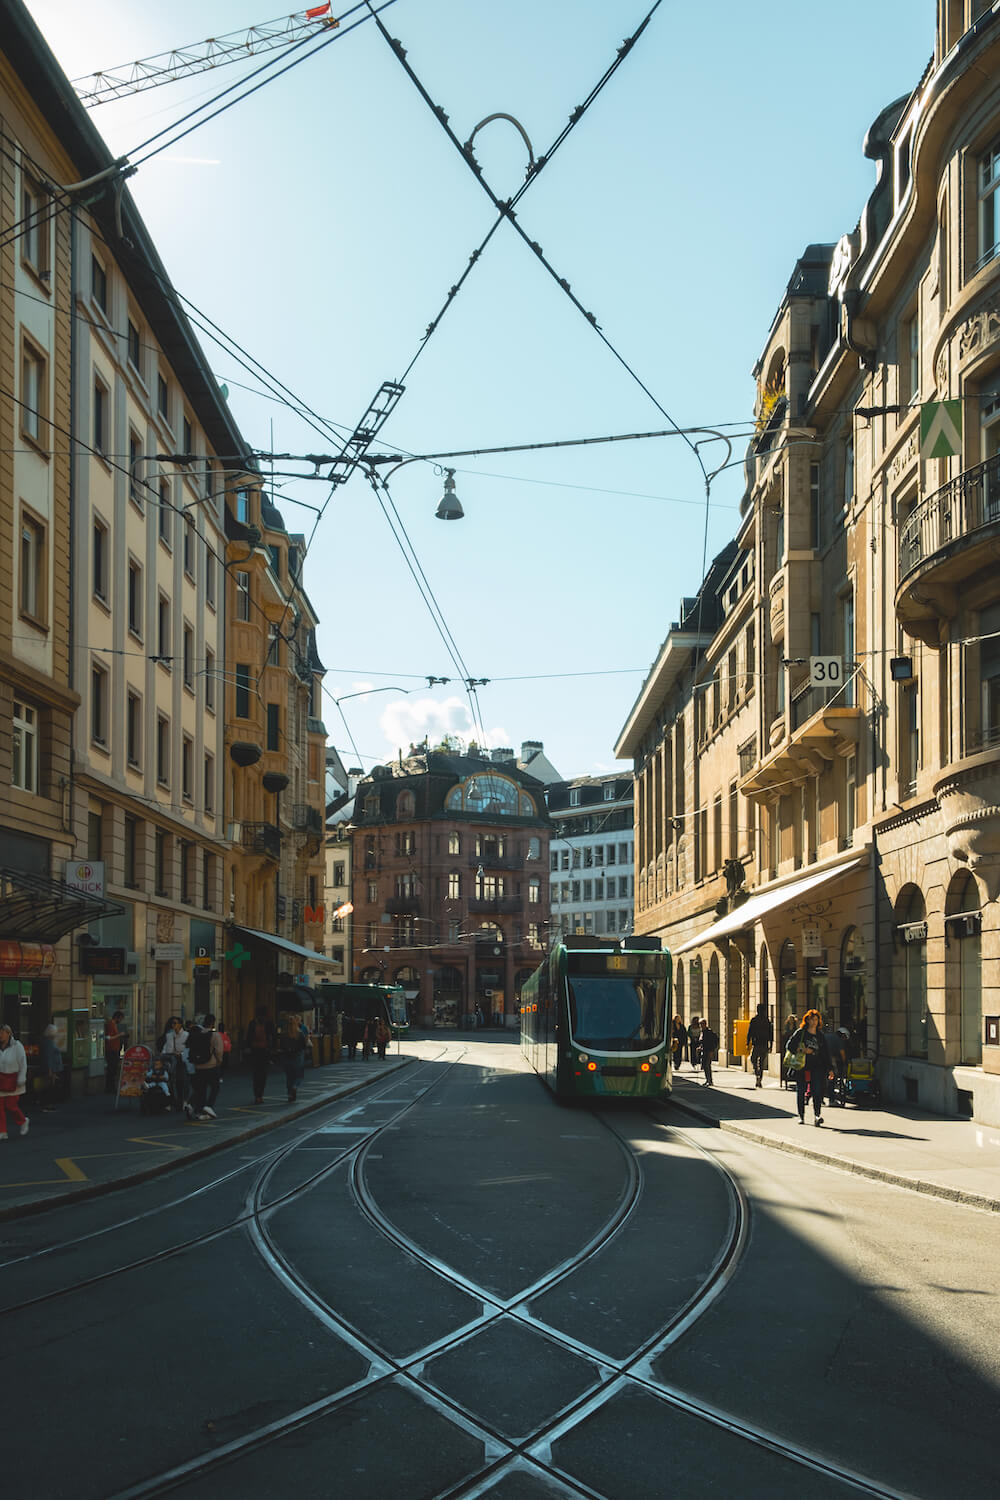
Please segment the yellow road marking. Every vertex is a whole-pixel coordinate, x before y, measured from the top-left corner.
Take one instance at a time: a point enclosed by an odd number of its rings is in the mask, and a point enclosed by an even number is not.
[[[177,1145],[173,1145],[167,1142],[159,1140],[146,1138],[126,1138],[135,1143],[147,1145],[163,1149],[171,1149],[177,1151],[183,1151],[186,1147]]]
[[[87,1180],[86,1174],[77,1166],[73,1159],[69,1158],[62,1158],[60,1159],[55,1159],[55,1163],[65,1175],[68,1180],[78,1182]]]

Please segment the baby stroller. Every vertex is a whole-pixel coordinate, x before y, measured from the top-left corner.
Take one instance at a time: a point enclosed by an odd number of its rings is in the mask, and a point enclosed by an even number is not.
[[[140,1100],[140,1113],[147,1116],[156,1115],[169,1111],[171,1107],[170,1077],[162,1058],[156,1058],[146,1073]]]
[[[859,1058],[848,1061],[845,1075],[841,1083],[841,1102],[862,1105],[873,1105],[878,1103],[880,1098],[880,1086],[875,1074],[875,1065],[871,1059]]]

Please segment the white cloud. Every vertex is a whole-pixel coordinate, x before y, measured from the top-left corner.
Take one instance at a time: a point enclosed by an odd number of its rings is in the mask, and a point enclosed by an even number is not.
[[[405,754],[411,744],[421,744],[426,736],[433,744],[448,734],[460,735],[465,741],[474,739],[481,743],[482,737],[474,726],[467,700],[457,696],[442,699],[427,696],[420,698],[411,697],[394,702],[387,706],[379,722],[393,756],[401,749]],[[491,747],[506,747],[512,744],[509,731],[499,726],[486,731],[486,744]]]

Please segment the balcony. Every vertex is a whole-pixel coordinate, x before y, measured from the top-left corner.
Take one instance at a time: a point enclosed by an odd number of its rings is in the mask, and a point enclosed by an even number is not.
[[[507,871],[513,871],[522,870],[525,866],[524,856],[510,855],[486,855],[480,856],[470,855],[468,862],[470,868],[476,869],[480,868],[486,871],[500,870]]]
[[[420,911],[420,901],[416,895],[406,896],[397,896],[388,897],[385,903],[385,912],[391,916],[418,916]]]
[[[322,836],[324,830],[323,817],[318,809],[307,804],[294,804],[292,811],[292,826],[295,831],[308,833],[318,837]]]
[[[512,914],[522,912],[523,904],[521,898],[515,897],[494,897],[472,898],[469,902],[469,914]]]
[[[249,852],[276,861],[280,860],[281,844],[281,837],[279,829],[270,823],[244,822],[241,826],[241,846]]]
[[[821,707],[793,729],[783,742],[748,772],[739,783],[739,789],[747,798],[765,802],[786,791],[791,785],[807,776],[820,776],[834,761],[835,756],[847,753],[857,745],[865,717],[863,709],[839,705]]]
[[[957,615],[960,596],[977,578],[996,573],[995,545],[1000,538],[1000,453],[966,471],[918,503],[899,529],[896,613],[905,632],[936,648],[940,643],[939,623]]]

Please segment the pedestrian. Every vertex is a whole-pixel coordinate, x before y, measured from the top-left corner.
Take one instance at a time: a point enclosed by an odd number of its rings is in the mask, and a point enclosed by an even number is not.
[[[796,1085],[799,1123],[804,1124],[806,1098],[811,1096],[816,1127],[823,1125],[822,1108],[824,1090],[827,1080],[833,1076],[832,1061],[826,1037],[822,1029],[820,1013],[813,1008],[805,1013],[802,1024],[788,1040],[785,1056],[791,1058],[798,1054],[802,1057],[802,1066],[791,1069]]]
[[[192,1025],[189,1032],[187,1050],[189,1067],[193,1067],[193,1084],[191,1101],[184,1107],[188,1119],[204,1120],[217,1118],[214,1106],[217,1098],[220,1080],[220,1069],[223,1053],[222,1040],[215,1028],[215,1016],[207,1013],[200,1026]]]
[[[674,1015],[671,1025],[671,1045],[673,1069],[679,1070],[687,1043],[687,1030],[680,1016]]]
[[[362,1060],[367,1062],[371,1057],[373,1050],[374,1026],[372,1022],[366,1019],[361,1022],[361,1028],[360,1040],[362,1051]]]
[[[105,1093],[114,1093],[117,1087],[121,1055],[125,1040],[124,1012],[118,1008],[105,1022]]]
[[[705,1077],[703,1086],[709,1086],[713,1085],[712,1064],[717,1055],[720,1043],[718,1035],[709,1025],[707,1019],[701,1019],[700,1024],[700,1051],[702,1066]]]
[[[376,1022],[375,1040],[380,1060],[385,1060],[387,1046],[391,1038],[390,1029],[384,1018],[380,1016]]]
[[[55,1025],[50,1023],[44,1030],[40,1050],[41,1063],[45,1084],[43,1112],[51,1112],[63,1098],[65,1073],[62,1053],[56,1042],[57,1032]]]
[[[246,1036],[246,1046],[250,1056],[253,1094],[255,1104],[263,1103],[268,1065],[275,1053],[276,1039],[275,1027],[269,1018],[267,1006],[258,1006],[254,1020],[249,1025]]]
[[[363,1020],[354,1016],[344,1016],[342,1020],[342,1040],[348,1054],[348,1060],[354,1061],[356,1057],[356,1050],[358,1043],[362,1041],[365,1025]]]
[[[799,1023],[795,1014],[790,1013],[786,1019],[782,1030],[781,1043],[781,1055],[780,1076],[782,1084],[795,1083],[794,1077],[788,1070],[784,1060],[787,1053],[790,1039],[798,1029]]]
[[[692,1069],[697,1069],[700,1061],[701,1029],[699,1018],[693,1017],[688,1029],[689,1056]]]
[[[767,1014],[767,1006],[762,1003],[757,1006],[756,1013],[748,1025],[747,1038],[751,1051],[751,1062],[756,1079],[755,1088],[763,1088],[763,1075],[773,1040],[773,1026]]]
[[[303,1076],[306,1041],[302,1031],[301,1017],[295,1014],[286,1015],[280,1034],[278,1046],[280,1059],[285,1073],[288,1103],[295,1102],[297,1095],[297,1088]]]
[[[850,1054],[850,1034],[847,1026],[841,1026],[829,1034],[828,1043],[834,1075],[834,1082],[829,1094],[829,1104],[839,1104],[844,1107],[846,1100],[846,1084],[847,1066]]]
[[[169,1018],[161,1041],[160,1051],[168,1073],[174,1108],[179,1112],[183,1111],[189,1093],[187,1062],[186,1064],[188,1033],[181,1018],[175,1015]]]
[[[27,1069],[27,1060],[24,1047],[14,1036],[10,1026],[4,1023],[0,1028],[0,1140],[7,1140],[7,1113],[19,1127],[22,1137],[28,1133],[29,1123],[20,1106],[19,1099],[25,1092]]]
[[[220,1082],[228,1070],[232,1048],[232,1039],[223,1023],[219,1022],[217,1029],[222,1039],[223,1047],[223,1057],[220,1070]]]

